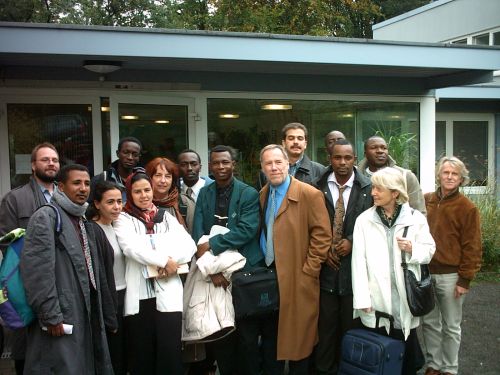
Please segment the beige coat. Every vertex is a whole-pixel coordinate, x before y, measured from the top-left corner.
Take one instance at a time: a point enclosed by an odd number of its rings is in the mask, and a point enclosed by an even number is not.
[[[273,229],[275,257],[278,278],[280,297],[280,304],[277,347],[277,360],[301,360],[310,355],[314,346],[317,342],[317,327],[319,311],[319,277],[321,265],[326,259],[331,243],[331,233],[330,222],[323,195],[320,191],[307,184],[300,182],[292,177],[290,186],[276,216]],[[260,193],[261,206],[263,208],[268,195],[269,187],[267,183]]]

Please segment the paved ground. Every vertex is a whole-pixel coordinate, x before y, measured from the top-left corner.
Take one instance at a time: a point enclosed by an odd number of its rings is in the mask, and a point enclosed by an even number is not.
[[[462,340],[459,359],[459,375],[500,375],[500,283],[486,282],[480,282],[473,285],[464,303],[462,330]],[[424,374],[422,370],[419,374]]]
[[[464,313],[462,327],[462,343],[460,353],[459,375],[500,375],[500,283],[484,282],[474,284],[464,303]],[[5,359],[0,359],[0,375],[14,374],[12,361]]]
[[[462,343],[460,352],[459,375],[500,375],[500,283],[482,282],[472,286],[471,290],[464,303],[464,313],[462,327]]]

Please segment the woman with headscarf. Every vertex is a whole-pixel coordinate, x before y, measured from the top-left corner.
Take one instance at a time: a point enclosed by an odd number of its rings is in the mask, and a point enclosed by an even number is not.
[[[196,245],[183,226],[170,214],[158,209],[153,202],[153,190],[150,178],[143,168],[136,168],[125,182],[127,201],[123,211],[113,225],[120,245],[126,257],[126,290],[124,311],[129,350],[129,370],[131,375],[142,374],[183,374],[183,368],[181,358],[181,333],[183,298],[183,287],[177,271],[180,264],[187,263],[196,251]]]
[[[360,317],[364,326],[375,330],[375,310],[390,314],[394,319],[393,330],[388,319],[381,318],[381,326],[378,332],[406,342],[402,374],[415,374],[418,366],[417,355],[421,353],[415,328],[420,324],[420,318],[412,316],[408,305],[403,272],[401,264],[403,253],[410,269],[420,280],[420,265],[429,263],[435,251],[435,243],[430,233],[426,218],[418,211],[411,208],[408,204],[408,197],[403,176],[398,170],[388,167],[378,171],[371,176],[374,206],[362,213],[357,219],[353,234],[352,265],[352,277],[354,317]],[[403,236],[407,226],[407,234]]]
[[[180,224],[185,226],[185,222],[179,210],[179,173],[177,165],[169,159],[158,157],[148,162],[145,168],[147,175],[150,177],[153,189],[153,202],[157,207],[166,209],[171,214],[176,217]]]

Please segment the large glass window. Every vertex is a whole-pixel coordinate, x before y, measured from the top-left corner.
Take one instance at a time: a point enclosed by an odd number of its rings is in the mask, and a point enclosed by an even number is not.
[[[488,175],[488,121],[453,121],[453,146],[454,154],[464,162],[469,170],[471,181],[470,185],[475,186],[486,186]],[[471,138],[471,132],[475,135]]]
[[[488,142],[488,137],[489,121],[480,119],[481,116],[471,116],[463,115],[466,117],[471,117],[471,119],[465,120],[456,120],[452,117],[459,117],[456,115],[448,115],[448,119],[441,119],[436,122],[436,160],[445,155],[454,155],[464,162],[470,173],[470,181],[469,186],[474,186],[479,187],[488,185],[488,171],[489,167]]]
[[[332,130],[341,130],[355,146],[360,160],[363,156],[363,143],[366,138],[378,133],[390,142],[390,151],[400,165],[409,167],[417,173],[419,157],[418,148],[419,118],[419,103],[365,102],[297,100],[232,99],[221,98],[219,99],[208,99],[208,149],[220,143],[229,145],[237,149],[239,156],[238,174],[241,178],[251,184],[255,182],[260,169],[259,156],[260,149],[267,144],[274,143],[281,144],[281,127],[290,122],[302,122],[308,129],[308,143],[306,153],[312,160],[327,164],[324,140],[325,135]]]
[[[500,31],[498,32],[493,33],[493,45],[498,45],[496,46],[500,45]]]
[[[143,145],[143,155],[140,160],[144,164],[158,156],[165,157],[175,161],[178,153],[187,147],[188,143],[187,135],[188,113],[187,106],[177,105],[161,105],[141,104],[119,103],[119,137],[133,136],[139,139]]]
[[[442,157],[446,155],[446,121],[436,121],[435,138],[435,156],[437,162],[441,157]]]
[[[93,169],[92,124],[92,106],[85,104],[8,104],[7,108],[11,186],[13,188],[27,182],[31,173],[31,152],[34,146],[42,142],[50,142],[57,148],[61,162],[61,166],[70,163],[78,163],[87,166],[92,174]]]
[[[489,33],[485,33],[485,34],[478,35],[473,37],[473,44],[480,45],[489,45]]]

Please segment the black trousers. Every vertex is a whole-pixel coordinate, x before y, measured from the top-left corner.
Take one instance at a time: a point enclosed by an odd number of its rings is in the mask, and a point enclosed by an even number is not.
[[[118,331],[115,333],[107,332],[107,340],[112,364],[115,375],[126,375],[127,371],[126,357],[126,337],[123,314],[124,304],[125,290],[118,290],[117,295],[118,302],[117,311]]]
[[[240,367],[242,375],[258,375],[262,373],[269,375],[280,375],[283,371],[283,365],[277,361],[277,341],[278,319],[278,312],[257,317],[241,319],[237,321],[239,344],[239,348],[242,365]]]
[[[156,310],[156,298],[153,298],[145,300],[141,300],[139,313],[135,315],[125,317],[124,321],[127,329],[127,335],[129,370],[131,375],[162,375],[166,374],[173,375],[183,375],[183,366],[181,356],[181,336],[182,312],[160,312]]]
[[[285,361],[277,361],[277,346],[278,324],[279,312],[274,313],[257,317],[242,319],[237,321],[238,330],[239,348],[241,361],[240,372],[244,375],[280,375],[284,373],[285,367]],[[297,361],[288,361],[288,375],[309,375],[309,358],[305,358]]]
[[[340,358],[341,339],[348,330],[355,327],[355,322],[353,319],[353,296],[340,296],[321,289],[320,294],[320,309],[318,326],[319,336],[319,341],[315,349],[315,354],[316,369],[318,374],[326,374],[331,375],[336,374]]]
[[[217,367],[220,375],[234,375],[239,374],[240,368],[238,353],[238,331],[235,331],[222,339],[212,342],[206,344],[207,349],[213,356],[217,363]]]

